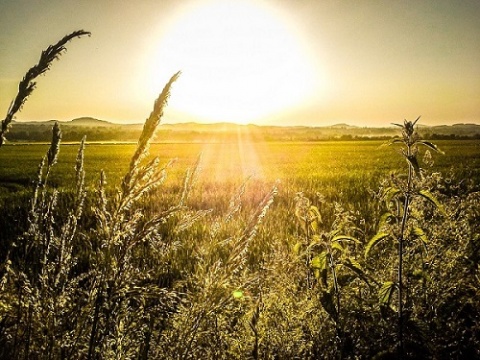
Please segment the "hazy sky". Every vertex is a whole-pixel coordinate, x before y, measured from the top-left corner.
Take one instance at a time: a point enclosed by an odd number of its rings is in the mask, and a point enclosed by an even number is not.
[[[174,87],[165,120],[169,122],[199,121],[204,122],[232,121],[243,123],[290,125],[327,125],[344,122],[354,125],[381,126],[422,115],[422,124],[480,123],[480,0],[446,1],[440,0],[388,1],[258,0],[149,0],[127,1],[99,0],[0,0],[0,111],[3,118],[23,75],[37,61],[42,50],[66,34],[79,29],[91,31],[93,36],[74,40],[67,45],[68,50],[38,82],[38,86],[17,117],[21,120],[71,119],[84,116],[119,122],[141,122],[148,116],[155,98],[173,73],[182,69],[182,75]]]

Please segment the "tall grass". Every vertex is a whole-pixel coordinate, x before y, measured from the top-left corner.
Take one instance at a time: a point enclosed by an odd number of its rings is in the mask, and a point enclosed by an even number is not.
[[[19,84],[17,94],[14,100],[12,101],[5,117],[1,124],[0,133],[0,147],[2,146],[6,139],[5,137],[8,131],[8,129],[16,113],[20,111],[28,98],[34,90],[36,86],[36,78],[49,70],[53,61],[59,58],[62,53],[66,51],[65,45],[74,38],[89,35],[91,33],[83,30],[77,30],[65,36],[55,44],[48,46],[46,50],[42,51],[39,61],[37,64],[29,69]]]

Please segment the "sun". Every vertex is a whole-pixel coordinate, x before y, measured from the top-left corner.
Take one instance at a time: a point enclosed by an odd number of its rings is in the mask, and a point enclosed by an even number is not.
[[[310,58],[305,52],[295,34],[284,19],[273,9],[261,2],[213,0],[195,3],[184,9],[161,34],[145,56],[144,77],[140,86],[142,95],[150,98],[159,92],[166,78],[178,70],[182,70],[182,76],[175,86],[169,106],[176,111],[200,122],[228,122],[245,123],[254,122],[298,105],[318,91],[318,72]]]

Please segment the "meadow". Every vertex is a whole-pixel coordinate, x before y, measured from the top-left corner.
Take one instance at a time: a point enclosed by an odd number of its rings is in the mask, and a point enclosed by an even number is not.
[[[405,164],[405,160],[397,154],[398,149],[388,146],[388,141],[333,141],[311,142],[245,142],[241,139],[237,142],[224,142],[220,141],[211,143],[153,143],[150,149],[150,157],[159,157],[163,163],[173,162],[162,191],[172,196],[163,200],[170,204],[178,194],[185,172],[201,157],[196,181],[198,185],[192,191],[190,205],[197,209],[211,209],[218,212],[225,211],[232,195],[246,182],[251,204],[255,204],[267,190],[277,183],[278,189],[277,201],[290,208],[294,206],[295,193],[302,192],[311,198],[320,194],[328,202],[338,202],[361,211],[365,219],[371,216],[365,202],[392,173],[398,172]],[[32,193],[39,161],[50,145],[46,144],[25,143],[5,146],[0,154],[2,173],[0,181],[0,197],[5,209],[13,205],[19,207],[15,198],[29,199]],[[128,169],[130,159],[135,150],[136,144],[87,143],[85,150],[85,185],[92,190],[97,186],[101,171],[105,173],[108,188],[112,189],[119,186],[122,177]],[[436,143],[446,154],[435,156],[431,161],[432,171],[479,184],[480,180],[480,142],[476,140],[443,140]],[[75,175],[74,168],[79,144],[61,144],[59,160],[50,175],[49,183],[59,189],[67,189],[74,181]],[[15,209],[6,212],[15,214]]]
[[[238,186],[249,177],[269,185],[280,180],[282,191],[319,191],[328,193],[330,188],[334,188],[332,196],[345,192],[377,187],[382,180],[392,172],[402,168],[405,160],[395,154],[397,150],[387,145],[388,141],[331,141],[309,142],[240,142],[188,143],[152,143],[150,151],[151,156],[158,156],[164,164],[174,159],[174,163],[169,172],[173,184],[201,155],[201,168],[198,180],[206,186],[223,185],[227,183]],[[35,180],[38,165],[49,144],[26,144],[5,145],[0,154],[0,161],[2,165],[2,176],[0,180],[0,194],[6,196],[12,191],[28,190]],[[117,184],[128,168],[130,159],[135,150],[136,144],[111,144],[87,143],[85,153],[86,184],[93,187],[103,169],[111,186]],[[435,142],[446,154],[435,156],[433,171],[447,173],[452,171],[460,178],[470,179],[478,183],[480,175],[480,142],[476,140],[442,140]],[[67,187],[75,176],[73,171],[79,144],[62,144],[60,148],[59,161],[49,180],[58,187]],[[348,200],[351,196],[342,200]]]
[[[390,205],[384,198],[409,166],[395,145],[387,146],[384,141],[250,142],[241,139],[237,142],[151,144],[146,161],[159,156],[161,168],[174,159],[161,186],[145,190],[134,203],[121,210],[121,199],[136,144],[84,144],[82,166],[85,197],[79,197],[79,144],[59,144],[57,158],[46,179],[38,180],[40,158],[52,147],[48,144],[4,145],[0,151],[1,177],[0,186],[3,294],[0,300],[2,357],[59,358],[165,358],[286,359],[375,357],[388,359],[397,356],[394,290],[384,286],[394,282],[397,260],[391,246],[384,246],[369,259],[363,255],[378,230],[391,226],[395,234],[399,224],[384,222]],[[442,153],[419,152],[424,174],[420,184],[435,193],[449,213],[448,220],[433,213],[431,206],[420,201],[413,205],[405,285],[409,289],[404,299],[409,319],[404,323],[405,341],[403,358],[464,358],[478,355],[474,340],[478,334],[478,210],[473,209],[478,202],[480,147],[478,141],[437,141]],[[414,240],[419,228],[423,230],[425,252],[420,251]],[[339,234],[356,242],[332,242]],[[323,255],[330,254],[330,265],[319,265]],[[29,245],[45,257],[33,258]],[[34,213],[45,219],[39,223]]]

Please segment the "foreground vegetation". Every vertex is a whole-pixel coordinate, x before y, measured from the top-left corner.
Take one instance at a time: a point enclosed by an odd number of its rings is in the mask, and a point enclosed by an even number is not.
[[[53,145],[3,146],[2,151],[2,182],[10,190],[2,194],[2,290],[0,299],[2,358],[239,358],[390,358],[398,355],[397,290],[398,255],[394,245],[404,211],[394,205],[404,197],[391,189],[403,187],[402,169],[410,166],[393,149],[374,142],[305,144],[255,144],[255,150],[245,151],[245,145],[153,145],[150,154],[165,157],[162,167],[132,145],[72,145],[60,147],[57,129]],[[416,178],[414,186],[428,191],[432,198],[413,198],[405,230],[403,316],[404,358],[474,358],[479,356],[475,341],[479,328],[479,300],[478,164],[463,169],[458,159],[478,159],[476,142],[443,142],[440,147],[448,154],[432,157],[423,151],[417,155],[423,169],[421,178]],[[32,174],[41,152],[48,153],[36,177]],[[203,149],[200,165],[187,170]],[[167,160],[178,155],[177,164],[170,168]],[[137,153],[129,166],[127,154]]]
[[[61,129],[54,125],[50,146],[1,146],[3,188],[1,196],[0,321],[0,359],[315,359],[396,358],[479,359],[478,336],[480,329],[479,262],[480,258],[478,164],[463,169],[461,160],[478,158],[476,143],[442,143],[443,157],[435,144],[418,138],[413,121],[398,125],[401,136],[391,142],[392,147],[379,147],[379,143],[260,144],[238,141],[236,150],[222,143],[201,149],[185,143],[170,155],[164,145],[149,146],[178,73],[173,76],[157,99],[136,146],[94,147],[82,141],[74,153],[73,146],[61,146]],[[167,158],[179,156],[180,172],[156,155]],[[9,122],[2,122],[2,138],[7,134]],[[200,159],[191,157],[202,150]]]

